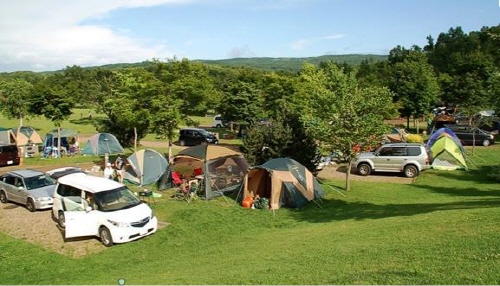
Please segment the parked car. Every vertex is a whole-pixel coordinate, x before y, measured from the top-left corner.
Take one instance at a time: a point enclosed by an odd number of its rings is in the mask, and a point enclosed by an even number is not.
[[[222,118],[223,117],[219,114],[217,115],[215,115],[213,119],[212,127],[217,128],[225,127],[226,125],[226,120]]]
[[[204,129],[198,128],[181,128],[179,135],[179,146],[190,146],[202,144],[218,144],[219,142],[216,136]]]
[[[419,143],[391,143],[380,146],[375,152],[365,152],[360,154],[354,164],[355,167],[360,175],[366,176],[376,171],[385,172],[402,172],[407,177],[412,178],[418,176],[419,172],[430,168],[430,161],[428,153],[424,145]]]
[[[491,133],[486,131],[479,128],[473,128],[469,126],[459,125],[445,125],[453,131],[460,140],[463,145],[477,145],[488,146],[494,143],[494,135]]]
[[[133,192],[124,185],[115,181],[82,173],[74,173],[59,178],[54,195],[54,202],[51,213],[61,229],[64,229],[65,238],[92,236],[98,236],[105,246],[111,246],[115,243],[123,243],[135,240],[155,233],[157,229],[157,219],[148,205],[140,200]]]
[[[8,144],[9,145],[0,145],[0,166],[19,165],[20,163],[20,158],[18,149],[16,145],[12,145]]]
[[[55,180],[54,180],[41,171],[26,169],[22,170],[11,171],[0,176],[0,200],[2,203],[6,203],[10,201],[25,205],[28,210],[32,212],[36,211],[38,209],[50,209],[53,204],[53,195],[56,184]]]

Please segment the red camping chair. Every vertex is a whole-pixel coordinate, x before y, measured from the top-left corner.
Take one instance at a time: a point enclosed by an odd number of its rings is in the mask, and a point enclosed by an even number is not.
[[[183,185],[183,179],[181,177],[179,172],[172,172],[171,174],[172,178],[172,183],[175,185],[173,186],[179,187],[182,183]]]
[[[201,175],[202,175],[203,171],[202,173],[202,168],[198,168],[193,170],[194,174],[195,177]]]

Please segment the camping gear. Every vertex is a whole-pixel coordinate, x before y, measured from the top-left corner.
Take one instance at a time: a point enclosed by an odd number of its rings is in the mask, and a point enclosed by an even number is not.
[[[43,141],[39,134],[34,128],[26,126],[22,126],[20,127],[16,127],[12,128],[12,131],[15,136],[17,146],[25,146],[35,144],[41,144],[44,142]]]
[[[120,154],[124,153],[124,150],[115,136],[109,133],[98,133],[89,138],[87,142],[82,151],[82,154],[100,156],[107,154]]]
[[[200,196],[207,200],[216,197],[224,195],[224,193],[238,190],[242,187],[243,179],[249,168],[247,161],[242,154],[229,148],[217,145],[207,144],[187,148],[179,152],[174,158],[168,172],[158,185],[158,189],[165,189],[168,183],[172,183],[171,174],[173,171],[181,173],[186,180],[193,175],[195,169],[201,169],[203,174],[193,177],[201,183],[200,190]]]
[[[277,209],[281,207],[300,208],[308,202],[321,199],[324,195],[324,191],[317,180],[308,169],[293,159],[287,158],[274,158],[262,165],[251,168],[244,180],[245,185],[242,197],[255,197],[258,195],[261,199],[266,198],[269,202],[269,209]]]
[[[448,170],[467,169],[465,150],[458,138],[450,128],[440,128],[428,139],[427,146],[430,152],[432,160],[431,164],[431,168],[441,170]]]
[[[168,163],[166,159],[163,155],[156,151],[151,149],[143,149],[134,153],[126,159],[128,163],[125,167],[125,171],[123,177],[126,180],[132,183],[143,186],[144,185],[148,185],[155,182],[164,174],[168,167]]]

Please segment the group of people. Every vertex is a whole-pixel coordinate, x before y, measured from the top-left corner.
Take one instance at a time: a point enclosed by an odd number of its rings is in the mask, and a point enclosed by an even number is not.
[[[116,178],[118,182],[123,183],[123,178],[125,170],[125,165],[126,163],[124,159],[120,154],[116,159],[114,163],[112,165],[109,161],[107,164],[104,170],[104,177],[112,180]]]

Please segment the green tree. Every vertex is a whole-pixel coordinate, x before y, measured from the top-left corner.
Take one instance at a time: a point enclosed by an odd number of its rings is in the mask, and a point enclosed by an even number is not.
[[[301,77],[306,86],[317,86],[311,93],[311,112],[304,115],[305,122],[309,122],[308,129],[316,139],[320,140],[324,148],[330,152],[337,152],[345,163],[347,168],[345,189],[350,191],[350,172],[353,160],[357,157],[357,152],[354,147],[358,145],[373,146],[380,144],[380,137],[385,131],[384,117],[391,113],[395,113],[395,109],[392,103],[392,94],[388,89],[379,87],[365,88],[359,87],[354,74],[346,74],[334,64],[329,64],[326,69],[314,69],[309,66],[301,73]]]
[[[392,66],[392,74],[389,87],[394,94],[394,101],[398,102],[400,106],[400,114],[407,118],[407,128],[409,129],[410,118],[412,117],[417,120],[430,112],[431,106],[438,102],[440,93],[439,85],[435,74],[431,65],[427,63],[427,58],[425,54],[419,51],[411,50],[404,57],[395,62]],[[416,124],[418,134],[418,121]]]
[[[137,140],[145,137],[149,130],[151,122],[151,118],[155,114],[151,114],[152,100],[162,93],[161,87],[154,75],[139,68],[116,71],[101,71],[97,79],[100,86],[100,91],[97,97],[97,111],[103,113],[107,116],[101,120],[95,122],[98,132],[108,132],[114,134],[123,146],[135,145]]]
[[[10,119],[14,118],[19,119],[19,126],[23,126],[23,119],[27,117],[29,113],[29,107],[32,94],[33,90],[33,85],[27,81],[23,79],[16,78],[11,80],[0,81],[0,97],[2,105],[1,106],[2,112],[6,117]]]

